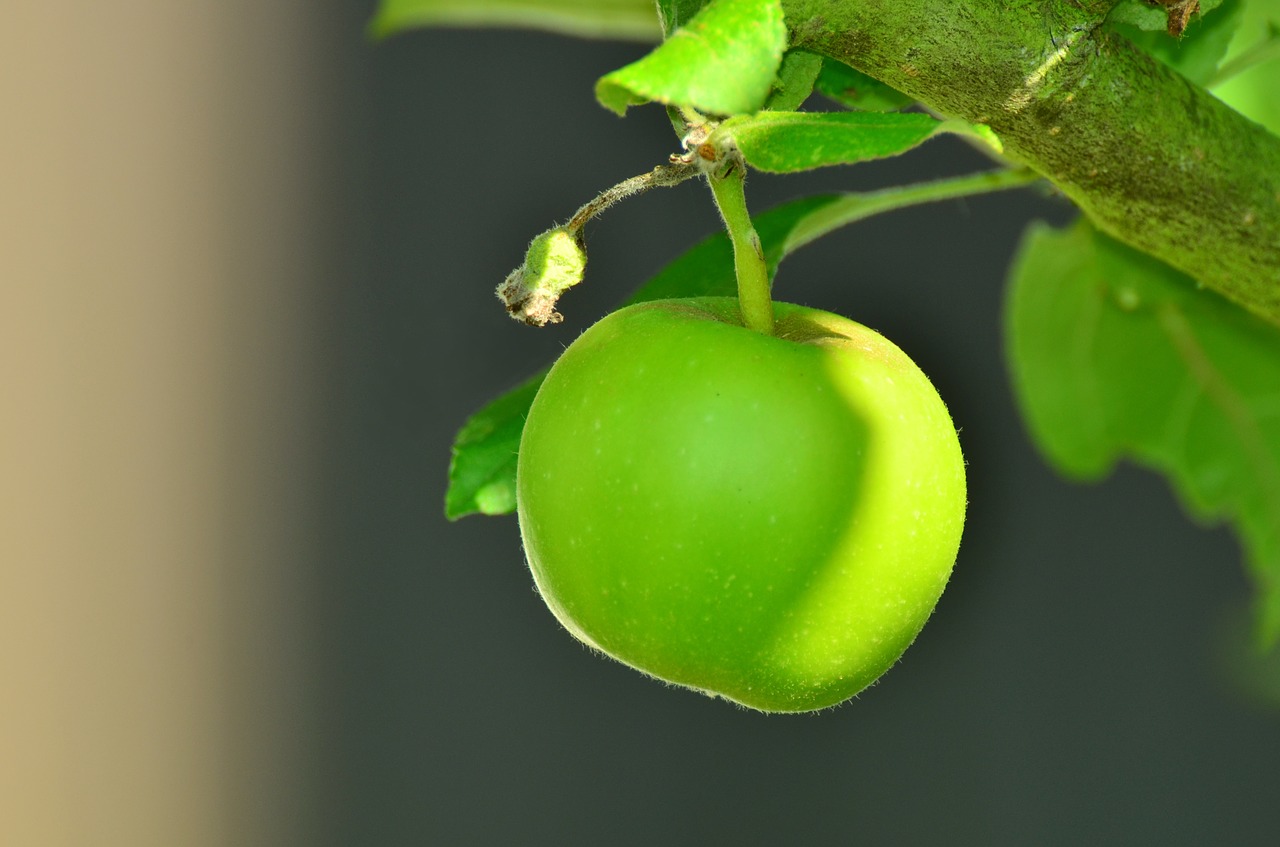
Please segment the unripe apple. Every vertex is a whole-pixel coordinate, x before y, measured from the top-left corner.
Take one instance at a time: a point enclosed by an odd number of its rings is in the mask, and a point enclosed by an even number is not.
[[[775,335],[744,328],[734,298],[699,298],[642,303],[610,314],[579,337],[556,362],[536,396],[524,428],[518,459],[517,508],[525,550],[540,594],[561,623],[583,642],[650,675],[770,712],[800,712],[837,705],[872,683],[900,657],[926,622],[947,583],[957,552],[965,510],[964,466],[955,428],[935,388],[907,356],[878,333],[837,315],[777,302]]]

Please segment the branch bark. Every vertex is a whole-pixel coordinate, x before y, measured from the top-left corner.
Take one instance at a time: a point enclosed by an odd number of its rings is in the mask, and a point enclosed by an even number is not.
[[[1106,233],[1161,259],[1276,324],[1280,324],[1280,140],[1101,26],[1115,0],[969,0],[947,4],[929,0],[782,0],[794,45],[837,59],[894,86],[944,114],[988,124],[999,133],[1008,154],[1048,177]]]

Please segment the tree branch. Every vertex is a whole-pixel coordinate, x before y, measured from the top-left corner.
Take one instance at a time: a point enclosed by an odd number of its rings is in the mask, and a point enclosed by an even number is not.
[[[929,0],[782,0],[794,44],[844,62],[894,86],[946,115],[989,124],[1000,135],[1007,153],[1045,175],[1082,208],[1102,230],[1185,271],[1204,284],[1280,325],[1280,140],[1100,25],[1115,0],[969,0],[947,4]]]

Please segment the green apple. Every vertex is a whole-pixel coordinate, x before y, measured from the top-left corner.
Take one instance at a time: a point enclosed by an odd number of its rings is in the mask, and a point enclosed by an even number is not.
[[[517,508],[525,551],[540,593],[559,621],[581,641],[652,676],[771,712],[801,712],[837,705],[872,683],[902,655],[930,616],[948,580],[960,541],[965,508],[964,465],[954,425],[930,380],[896,346],[871,329],[829,313],[778,302],[774,336],[744,328],[734,298],[698,298],[641,303],[611,314],[586,331],[558,359],[535,398],[524,428],[518,456]]]

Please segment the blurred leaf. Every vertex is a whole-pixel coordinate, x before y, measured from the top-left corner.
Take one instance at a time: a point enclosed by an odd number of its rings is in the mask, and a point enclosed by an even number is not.
[[[771,93],[788,37],[779,0],[714,0],[646,57],[604,76],[596,85],[596,95],[601,104],[621,115],[632,105],[653,102],[692,108],[705,113],[729,115],[753,112],[761,108]]]
[[[1165,32],[1168,26],[1168,14],[1163,7],[1153,5],[1145,0],[1121,0],[1108,15],[1108,22],[1112,24],[1120,24],[1132,26],[1145,31]],[[1221,4],[1224,0],[1200,0],[1198,16],[1201,17]],[[1193,17],[1193,23],[1197,17]]]
[[[1217,653],[1221,670],[1225,672],[1226,679],[1243,699],[1253,707],[1273,712],[1280,712],[1280,649],[1260,650],[1257,643],[1256,626],[1251,626],[1250,616],[1243,606],[1225,609],[1218,628]]]
[[[1280,0],[1245,0],[1241,22],[1230,45],[1222,70],[1232,74],[1229,79],[1213,88],[1215,95],[1251,119],[1265,126],[1274,134],[1280,135],[1280,54]]]
[[[1180,38],[1171,37],[1161,28],[1154,30],[1143,30],[1137,27],[1123,24],[1114,28],[1143,50],[1176,70],[1191,81],[1203,85],[1214,77],[1242,18],[1244,0],[1224,0],[1214,14],[1195,16]],[[1155,12],[1163,17],[1163,13],[1156,8]]]
[[[1213,293],[1198,288],[1190,278],[1103,235],[1084,222],[1062,231],[1034,224],[1024,238],[1012,275],[1007,321],[1008,349],[1015,388],[1032,435],[1049,460],[1064,474],[1087,479],[1102,477],[1120,458],[1129,458],[1166,476],[1188,510],[1202,519],[1229,521],[1241,540],[1259,593],[1259,639],[1273,645],[1280,634],[1280,330]]]
[[[546,372],[545,368],[525,382],[485,406],[465,423],[454,441],[445,511],[450,521],[472,514],[496,515],[514,512],[516,461],[524,419]],[[736,294],[732,249],[724,232],[710,236],[671,262],[628,300],[627,305],[648,300],[700,296],[732,296]],[[833,197],[810,197],[778,207],[754,219],[771,272],[782,258],[782,249],[792,228],[809,213],[838,199]]]
[[[368,29],[375,37],[384,37],[409,29],[426,26],[473,26],[520,27],[546,30],[575,36],[646,41],[659,41],[662,32],[651,0],[382,0]]]
[[[823,64],[822,57],[806,51],[798,50],[790,50],[785,54],[778,72],[773,91],[765,105],[765,109],[777,111],[793,111],[803,104],[813,91],[816,78]]]
[[[760,170],[773,173],[788,173],[835,165],[850,164],[897,155],[911,149],[939,132],[980,132],[972,125],[949,121],[942,121],[921,113],[831,112],[765,112],[728,119],[714,131],[712,139],[730,137],[751,166]],[[984,136],[985,140],[998,144],[993,138]]]
[[[888,112],[906,108],[915,102],[911,97],[841,62],[826,57],[815,84],[816,88],[821,94],[847,108],[865,111]]]

